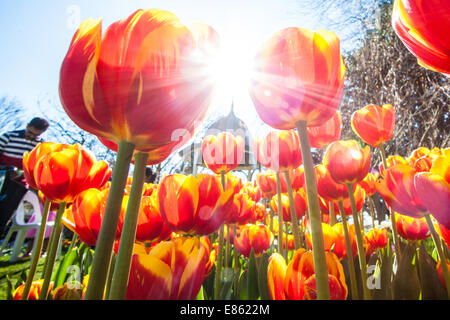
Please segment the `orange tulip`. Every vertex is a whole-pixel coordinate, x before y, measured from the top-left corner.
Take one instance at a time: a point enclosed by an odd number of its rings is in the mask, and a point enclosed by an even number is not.
[[[337,224],[333,225],[333,229],[336,234],[336,239],[334,244],[333,253],[340,259],[347,258],[347,252],[345,242],[345,238],[344,231],[342,222]],[[357,242],[354,224],[349,224],[348,227],[349,238],[352,251],[352,257],[354,258],[358,255],[357,248]]]
[[[29,152],[25,152],[22,159],[23,165],[23,173],[27,183],[30,187],[36,190],[38,189],[37,182],[35,181],[34,170],[37,165],[38,161],[40,161],[41,157],[49,153],[56,151],[61,151],[62,149],[70,147],[69,145],[57,143],[49,142],[44,142],[36,145],[36,146],[33,150]]]
[[[351,125],[354,132],[366,143],[374,147],[379,147],[380,144],[389,141],[393,134],[395,126],[395,112],[394,107],[390,104],[386,104],[381,107],[377,105],[372,104],[353,112],[351,119]]]
[[[190,300],[195,298],[199,291],[205,276],[206,265],[210,257],[205,247],[198,238],[178,238],[174,240],[162,242],[155,246],[147,253],[144,248],[137,247],[134,251],[131,264],[130,275],[127,290],[126,299],[131,300]]]
[[[288,234],[287,237],[287,246],[288,250],[293,250],[295,249],[294,236],[293,234]],[[284,233],[282,240],[283,244],[283,248],[286,249],[286,236]]]
[[[264,252],[268,250],[274,238],[273,234],[268,227],[262,224],[250,224],[242,227],[239,234],[234,238],[234,243],[235,247],[240,253],[246,257],[249,257],[251,253],[252,248],[256,257],[261,256]]]
[[[422,147],[413,151],[408,159],[410,166],[414,168],[418,172],[429,172],[435,159],[439,157],[444,156],[445,158],[445,152],[438,148],[434,148],[430,150],[426,148]]]
[[[193,176],[187,176],[179,174],[172,174],[163,178],[159,185],[157,193],[160,212],[163,219],[171,230],[179,233],[196,234],[209,234],[218,230],[224,221],[229,210],[233,202],[233,190],[231,188],[224,192],[219,181],[215,176],[206,174],[199,174],[197,178]]]
[[[40,280],[33,281],[29,292],[28,299],[29,300],[38,300],[39,298],[43,283],[44,279],[38,279]],[[21,300],[22,295],[25,287],[25,283],[17,287],[12,294],[13,298],[13,300]],[[53,282],[51,282],[49,286],[49,291],[51,291],[53,287]]]
[[[307,206],[306,193],[303,188],[297,191],[293,191],[294,203],[297,219],[301,219],[306,213]],[[288,195],[282,192],[281,197],[281,205],[284,222],[291,222],[290,204]],[[274,212],[278,214],[278,196],[273,196],[271,200],[271,205]]]
[[[143,242],[157,242],[161,241],[166,240],[170,237],[172,231],[165,223],[161,216],[158,206],[158,201],[157,194],[156,192],[151,196],[142,196],[141,203],[137,225],[136,234],[136,240]],[[124,222],[124,217],[122,214],[119,219],[119,228],[122,229]]]
[[[408,216],[397,214],[396,217],[396,224],[399,235],[403,238],[409,240],[422,240],[428,238],[430,235],[429,228],[425,218],[413,218]]]
[[[324,123],[319,126],[313,127],[307,127],[307,130],[310,143],[310,146],[314,148],[322,148],[328,146],[332,142],[339,140],[341,136],[342,124],[342,119],[341,115],[339,111],[337,111],[334,116]]]
[[[34,170],[34,174],[38,187],[48,200],[59,203],[64,202],[69,203],[73,202],[75,197],[81,192],[90,188],[99,188],[108,180],[111,175],[111,171],[105,161],[96,161],[95,157],[83,148],[77,145],[69,146],[59,151],[50,152],[40,158]]]
[[[264,221],[264,217],[266,212],[266,208],[264,204],[260,203],[256,203],[255,205],[254,212],[252,219],[253,222],[261,221],[262,222]]]
[[[317,184],[317,189],[320,196],[327,201],[336,201],[343,200],[348,198],[348,190],[346,185],[335,182],[326,166],[320,164],[314,167]]]
[[[388,156],[386,160],[388,168],[392,167],[398,164],[403,164],[408,165],[409,161],[406,159],[398,155],[390,155],[392,156]],[[380,162],[379,167],[381,177],[384,177],[385,173],[384,166],[383,162]]]
[[[75,199],[72,206],[65,211],[62,220],[65,226],[77,234],[82,241],[89,246],[93,246],[96,244],[100,229],[104,213],[109,192],[109,189],[104,189],[102,190],[91,188],[80,193]],[[120,214],[122,221],[125,214],[128,200],[128,196],[124,196]],[[116,234],[116,241],[121,237],[121,228],[118,227]]]
[[[375,182],[376,184],[377,179],[377,175],[374,174],[369,172],[363,180],[359,182],[359,185],[364,189],[365,193],[367,196],[371,196],[376,193]]]
[[[376,182],[376,188],[378,192],[387,204],[395,211],[401,214],[417,218],[423,217],[427,213],[427,209],[424,206],[414,185],[414,178],[416,171],[408,165],[399,164],[388,168],[385,173],[385,176],[381,180]]]
[[[388,235],[388,231],[385,229],[376,229],[374,228],[369,230],[365,236],[365,239],[368,245],[368,247],[367,251],[372,252],[373,250],[385,248],[387,246],[389,238]]]
[[[288,130],[284,131],[274,131],[270,132],[263,138],[256,138],[253,142],[253,148],[257,161],[266,167],[278,172],[295,169],[302,164],[302,158],[299,138],[297,134],[294,130]]]
[[[414,178],[415,186],[419,197],[425,207],[433,216],[436,220],[446,228],[450,228],[450,155],[448,156],[438,156],[432,163],[430,172],[423,172],[416,174]]]
[[[263,45],[257,54],[255,63],[256,71],[250,85],[249,91],[257,112],[262,120],[271,127],[284,130],[295,128],[298,121],[306,121],[309,126],[318,126],[330,119],[337,111],[341,98],[345,73],[345,68],[340,53],[340,43],[338,38],[334,33],[323,30],[314,32],[301,28],[292,27],[281,30],[276,33],[267,41]]]
[[[208,237],[207,236],[203,236],[201,237],[200,238],[200,244],[204,246],[206,252],[206,256],[208,259],[205,268],[205,278],[207,278],[211,273],[214,265],[216,261],[217,251],[215,248],[212,248],[211,243]]]
[[[225,220],[226,224],[231,224],[244,225],[250,222],[253,217],[255,209],[256,203],[246,194],[240,192],[234,196],[233,203],[227,213]]]
[[[277,192],[276,189],[276,179],[274,173],[273,175],[261,173],[257,173],[256,180],[257,185],[258,185],[262,192],[264,197],[267,198],[271,198]]]
[[[190,31],[173,13],[155,9],[149,10],[138,10],[125,19],[112,23],[102,36],[101,20],[88,19],[82,23],[73,38],[61,68],[59,88],[61,101],[64,109],[72,120],[82,129],[100,137],[116,143],[126,141],[133,144],[139,151],[151,151],[168,145],[180,147],[180,142],[186,141],[182,136],[174,138],[173,131],[179,128],[192,136],[197,122],[203,120],[207,113],[214,86],[213,75],[208,72],[208,53],[203,49],[209,45],[212,49],[218,46],[218,36],[212,28],[205,25]],[[212,35],[208,37],[199,37],[198,32]]]
[[[353,184],[362,181],[369,171],[371,158],[369,145],[362,149],[357,141],[353,140],[341,140],[332,143],[328,146],[324,154],[323,163],[329,171],[331,176],[335,182],[343,184]]]
[[[324,242],[324,247],[325,251],[331,251],[333,248],[338,236],[333,226],[328,225],[330,224],[322,223],[322,230]],[[306,228],[305,236],[306,242],[309,248],[312,249],[311,233],[309,228]]]
[[[229,173],[225,174],[225,190],[227,190],[230,188],[232,188],[234,193],[235,194],[239,193],[243,186],[242,180],[238,177],[234,176],[230,171]]]
[[[314,271],[313,256],[312,251],[306,251],[303,249],[297,249],[287,267],[283,257],[277,253],[272,255],[269,261],[268,272],[268,280],[269,290],[272,299],[307,300],[313,300],[317,298],[316,293],[316,280]],[[332,300],[345,300],[347,296],[348,292],[342,265],[335,254],[330,252],[326,252],[326,261],[328,273],[328,281]],[[280,286],[284,281],[284,287]]]
[[[393,28],[403,43],[408,49],[418,60],[419,64],[428,69],[446,74],[450,74],[450,47],[448,41],[448,33],[450,29],[450,13],[448,9],[450,6],[450,1],[446,0],[429,0],[425,1],[411,0],[395,0],[392,18]]]
[[[256,202],[259,202],[262,196],[262,194],[261,189],[250,184],[246,184],[241,190],[242,193],[247,194],[248,194],[251,199]]]
[[[79,287],[74,286],[70,283],[65,283],[65,284],[58,287],[52,292],[52,300],[81,300],[82,296],[82,291],[81,286]]]
[[[267,272],[267,279],[269,291],[270,296],[272,300],[286,300],[286,295],[284,287],[285,277],[286,279],[286,273],[287,267],[286,262],[282,255],[278,253],[273,253],[270,257]]]
[[[202,139],[202,153],[204,161],[207,167],[215,173],[219,174],[222,172],[226,173],[236,168],[241,163],[244,152],[244,139],[240,136],[234,136],[231,134],[226,132],[222,132],[217,135],[209,135]]]

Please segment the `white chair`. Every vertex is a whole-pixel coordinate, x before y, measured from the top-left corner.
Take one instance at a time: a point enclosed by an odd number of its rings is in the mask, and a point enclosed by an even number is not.
[[[31,229],[36,229],[35,238],[37,237],[41,222],[42,218],[42,212],[40,202],[38,196],[32,191],[28,191],[24,196],[20,202],[18,207],[13,215],[12,220],[11,218],[12,224],[6,237],[5,238],[0,251],[2,253],[13,233],[17,232],[12,251],[9,261],[12,262],[17,261],[19,255],[24,242],[26,238],[27,232]],[[26,201],[31,206],[35,217],[34,222],[30,223],[25,222],[25,205]],[[54,222],[47,222],[47,227],[53,226]],[[32,252],[34,252],[37,241],[34,241]]]

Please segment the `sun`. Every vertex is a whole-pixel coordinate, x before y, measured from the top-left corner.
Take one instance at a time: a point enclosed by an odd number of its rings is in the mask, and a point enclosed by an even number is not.
[[[229,28],[221,35],[220,44],[220,50],[217,55],[210,65],[210,71],[216,80],[216,100],[224,102],[229,102],[233,99],[242,99],[248,97],[248,86],[250,81],[254,74],[254,57],[257,51],[257,47],[248,34],[244,30],[236,28]]]

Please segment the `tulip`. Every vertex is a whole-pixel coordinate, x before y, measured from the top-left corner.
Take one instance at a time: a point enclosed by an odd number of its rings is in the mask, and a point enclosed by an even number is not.
[[[345,240],[345,236],[344,227],[343,223],[338,223],[333,226],[333,230],[336,234],[333,251],[337,256],[340,259],[346,258],[349,259],[349,255],[346,253],[351,251],[352,257],[356,257],[358,253],[357,248],[357,242],[355,228],[354,224],[349,225],[347,230],[349,238],[349,244],[348,250]],[[355,296],[357,296],[357,292]]]
[[[430,0],[425,3],[421,1],[413,0],[395,0],[392,18],[392,24],[396,33],[407,48],[417,59],[420,65],[430,70],[446,74],[450,74],[450,49],[447,40],[450,27],[450,14],[448,10],[450,3],[448,0],[441,1],[435,0]]]
[[[342,119],[341,115],[339,111],[337,111],[334,116],[319,126],[312,127],[308,127],[307,130],[310,143],[312,148],[323,148],[327,146],[332,142],[339,140],[341,136],[342,124]]]
[[[291,260],[287,266],[285,261],[282,256],[276,253],[271,256],[269,260],[268,271],[268,281],[269,291],[272,299],[307,300],[312,300],[317,299],[316,279],[316,275],[314,271],[313,256],[313,252],[299,249],[294,254]],[[330,284],[329,287],[332,300],[345,300],[347,296],[348,291],[342,266],[335,254],[327,251],[326,256],[328,279]]]
[[[256,138],[253,147],[255,155],[259,163],[268,168],[278,172],[295,169],[301,165],[302,161],[299,138],[297,134],[293,129],[288,131],[272,131],[263,138]]]
[[[209,234],[218,230],[222,224],[230,207],[233,202],[233,190],[229,189],[224,192],[218,180],[215,176],[204,174],[199,174],[197,178],[193,176],[187,176],[179,174],[165,176],[158,187],[158,200],[160,212],[163,219],[170,229],[176,232],[190,234]]]
[[[337,235],[335,230],[334,227],[329,225],[330,224],[322,223],[322,227],[324,240],[324,247],[325,251],[331,251],[333,248],[335,244],[338,235]],[[307,228],[305,234],[306,243],[311,250],[312,248],[311,233],[309,228]]]
[[[256,180],[257,185],[258,185],[262,192],[264,197],[270,199],[275,193],[276,195],[276,182],[275,175],[271,175],[266,173],[257,173]]]
[[[414,180],[417,192],[420,199],[426,208],[433,216],[436,220],[446,228],[450,228],[450,157],[438,156],[432,163],[430,172],[422,172],[415,175]]]
[[[209,258],[209,253],[199,239],[195,238],[178,238],[174,240],[162,242],[150,249],[147,254],[144,249],[136,248],[133,254],[129,281],[126,295],[126,299],[131,300],[190,300],[195,298],[199,291],[205,276],[206,265]]]
[[[40,279],[32,282],[31,288],[29,292],[28,299],[29,300],[37,300],[40,296],[43,283],[44,279]],[[16,288],[12,294],[13,298],[13,300],[22,300],[21,298],[23,294],[25,286],[25,284],[23,284]],[[53,286],[53,282],[50,285],[50,291]]]
[[[295,128],[298,121],[306,121],[309,126],[318,126],[332,117],[336,112],[341,98],[345,72],[345,67],[341,58],[339,40],[334,33],[323,30],[315,32],[300,28],[286,28],[279,31],[263,44],[256,57],[256,72],[249,89],[251,98],[260,117],[265,123],[276,129],[286,130]]]
[[[370,210],[370,214],[372,219],[372,227],[375,228],[374,206],[372,195],[376,193],[375,182],[376,184],[377,179],[377,175],[374,174],[369,172],[366,176],[359,184],[364,190],[366,195],[368,198]]]
[[[90,188],[99,188],[108,180],[111,175],[111,171],[105,161],[96,161],[95,157],[78,145],[68,146],[59,151],[53,151],[41,157],[34,170],[36,181],[39,189],[50,201],[58,203],[71,203],[79,193]]]
[[[369,230],[367,234],[365,236],[365,240],[367,244],[367,247],[366,254],[369,258],[373,251],[384,248],[387,246],[389,239],[388,235],[388,231],[385,229],[376,229],[374,228]]]
[[[301,190],[294,192],[294,201],[293,205],[294,205],[298,214],[297,217],[299,219],[305,215],[307,206],[306,201],[306,194],[303,189],[299,189]],[[290,222],[292,219],[290,213],[290,206],[291,206],[289,198],[287,194],[281,194],[281,198],[282,200],[281,204],[282,214],[283,220],[286,222]],[[279,213],[278,208],[278,199],[275,195],[271,201],[271,205],[274,212]]]
[[[314,178],[312,157],[306,126],[319,126],[332,117],[336,112],[341,98],[345,72],[345,68],[340,53],[340,45],[339,40],[334,33],[323,30],[315,32],[300,28],[287,28],[278,32],[266,42],[256,56],[256,76],[252,81],[250,87],[250,94],[260,118],[267,124],[276,129],[290,129],[297,128],[300,140],[302,157],[304,163],[306,187],[311,221],[311,226],[314,230],[313,235],[315,262],[318,284],[318,293],[319,299],[329,299],[329,287],[327,283],[326,260],[322,241],[319,203],[317,196],[317,190]]]
[[[70,283],[65,283],[65,284],[58,287],[54,290],[52,294],[53,296],[53,300],[81,300],[82,296],[82,289]]]
[[[240,232],[234,240],[235,247],[240,253],[246,257],[250,257],[251,250],[252,248],[256,257],[260,257],[264,252],[268,250],[273,240],[273,234],[267,226],[261,224],[251,225],[247,225],[242,228]]]
[[[241,193],[237,193],[239,194],[234,195],[233,203],[230,209],[229,209],[225,218],[225,222],[228,224],[246,225],[244,224],[250,223],[254,213],[256,204],[247,194]]]
[[[414,218],[400,214],[396,216],[397,229],[400,236],[405,239],[414,241],[426,239],[430,236],[430,232],[425,218]]]
[[[437,226],[436,230],[439,234],[442,239],[446,244],[449,249],[450,247],[450,229],[444,227],[442,224],[438,223],[438,228]]]
[[[389,206],[395,211],[401,214],[410,216],[414,218],[422,218],[427,212],[427,210],[423,204],[415,187],[414,182],[414,178],[416,171],[408,165],[400,164],[390,167],[386,170],[384,178],[376,182],[376,188],[378,192]]]
[[[394,107],[390,104],[386,104],[381,107],[377,105],[372,104],[353,112],[351,119],[351,125],[354,132],[366,143],[377,148],[382,144],[390,140],[393,134],[395,126],[395,112]]]
[[[367,145],[363,150],[359,145],[357,141],[353,140],[347,140],[345,141],[341,140],[332,143],[328,146],[324,154],[323,163],[329,171],[331,176],[335,182],[343,184],[353,184],[362,181],[369,171],[371,158],[370,153],[370,149]]]
[[[59,89],[62,105],[69,116],[79,127],[101,138],[118,144],[118,152],[111,190],[111,200],[107,202],[106,217],[99,239],[98,248],[94,257],[90,286],[86,296],[87,300],[102,298],[106,274],[112,250],[112,246],[127,172],[134,149],[146,152],[168,147],[172,150],[187,141],[186,134],[192,135],[198,121],[202,121],[207,113],[214,83],[207,69],[208,53],[204,52],[204,45],[197,41],[194,32],[182,25],[177,17],[168,11],[154,10],[138,10],[126,19],[113,23],[101,37],[101,20],[94,21],[89,19],[82,23],[73,38],[61,68]],[[183,128],[183,135],[173,136],[176,128]],[[204,26],[209,32],[211,27]]]
[[[141,202],[137,224],[135,239],[140,242],[150,242],[152,243],[166,240],[171,236],[172,231],[165,223],[160,214],[157,202],[158,202],[157,194],[155,191],[152,196],[143,196]],[[122,230],[124,221],[124,215],[121,214],[119,218],[118,230]]]
[[[436,270],[440,281],[443,287],[446,288],[448,287],[447,283],[445,280],[445,278],[442,265],[440,260],[438,260],[438,262],[436,266]],[[450,269],[450,262],[447,262],[446,265],[447,265],[447,269]]]
[[[226,132],[220,132],[217,136],[209,135],[202,139],[202,153],[204,161],[207,167],[215,173],[219,174],[223,172],[226,173],[234,169],[241,163],[244,152],[244,139],[240,136],[235,137],[231,134]]]
[[[267,278],[270,296],[272,300],[286,300],[286,294],[284,289],[284,285],[286,274],[287,267],[286,262],[282,255],[278,253],[273,253],[270,257],[267,272]]]

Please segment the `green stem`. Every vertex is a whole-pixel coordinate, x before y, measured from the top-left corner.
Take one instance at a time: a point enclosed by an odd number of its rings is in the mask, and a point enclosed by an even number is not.
[[[329,211],[330,221],[330,225],[332,226],[337,223],[337,219],[336,218],[334,205],[333,201],[329,201]]]
[[[61,219],[66,207],[66,203],[62,202],[59,206],[54,222],[52,233],[52,241],[49,248],[47,256],[47,262],[43,277],[44,280],[42,286],[40,295],[38,300],[46,300],[48,296],[48,292],[55,261],[58,247],[61,235],[62,225]]]
[[[447,260],[442,249],[440,240],[438,235],[435,229],[430,216],[429,214],[426,214],[425,217],[431,234],[437,251],[439,260],[440,260],[447,291],[448,298],[450,301],[450,277],[448,268],[447,264]]]
[[[283,254],[283,246],[282,242],[283,236],[283,212],[281,196],[281,188],[279,172],[276,173],[277,194],[277,198],[278,206],[277,204],[278,216],[278,251],[282,256]]]
[[[89,282],[85,296],[85,300],[99,300],[103,299],[105,286],[112,254],[117,228],[123,197],[124,190],[128,174],[130,164],[134,149],[134,145],[125,141],[121,141],[119,145],[109,193],[97,242],[90,275]]]
[[[370,214],[372,219],[372,226],[375,230],[375,224],[374,211],[374,207],[373,200],[371,196],[368,197],[368,198],[370,210]]]
[[[393,237],[395,252],[397,257],[397,261],[400,261],[401,256],[400,241],[397,228],[396,221],[395,213],[390,207],[389,210],[391,222],[393,235]],[[378,148],[379,148],[384,168],[385,172],[386,171],[388,167],[387,160],[383,143],[380,143]]]
[[[346,250],[346,254],[349,272],[350,278],[351,292],[352,300],[359,299],[359,295],[357,287],[356,276],[352,249],[349,234],[346,216],[342,201],[338,201],[340,213],[341,214],[344,233]]]
[[[309,215],[311,230],[311,237],[313,250],[314,268],[316,277],[317,293],[318,300],[330,300],[330,291],[328,281],[328,274],[324,244],[322,226],[322,222],[320,219],[320,209],[315,175],[308,134],[306,121],[298,121],[296,124],[298,129],[301,146],[301,150],[304,168],[305,181],[309,211]]]
[[[121,235],[120,243],[114,269],[114,274],[112,280],[111,289],[109,297],[110,300],[124,300],[126,296],[126,292],[130,270],[133,251],[133,247],[135,242],[140,207],[144,182],[146,165],[148,157],[148,153],[139,152],[135,154],[135,160],[132,184],[128,201],[124,223]]]
[[[217,263],[216,267],[214,291],[214,299],[219,301],[220,297],[220,296],[222,280],[223,258],[224,235],[224,224],[222,224],[219,230],[218,241]],[[225,191],[225,173],[223,170],[221,173],[221,181],[223,190]]]
[[[231,246],[230,235],[230,226],[228,225],[226,225],[227,230],[226,241],[225,258],[225,267],[226,269],[230,267]]]
[[[111,289],[112,285],[113,277],[115,269],[116,263],[117,258],[115,253],[113,252],[111,256],[111,261],[109,265],[107,280],[105,288],[105,298],[107,298],[110,300]]]
[[[295,251],[296,250],[297,250],[301,247],[300,240],[299,227],[297,215],[295,206],[295,202],[293,194],[293,192],[289,175],[289,171],[284,171],[285,175],[287,184],[287,188],[289,200],[289,204],[291,216],[291,220],[294,238]],[[287,249],[287,244],[286,247]]]
[[[40,255],[42,250],[48,216],[50,209],[51,202],[46,198],[44,205],[40,226],[37,237],[35,240],[36,242],[35,246],[31,260],[29,272],[26,281],[25,286],[20,300],[27,300],[28,298],[31,287],[36,271]]]
[[[367,287],[367,267],[365,255],[365,249],[363,243],[363,238],[361,233],[361,229],[360,225],[354,197],[352,184],[348,183],[347,186],[349,196],[351,204],[352,212],[354,223],[357,245],[361,275],[362,284],[363,288],[363,292],[364,300],[371,300],[370,293]]]

